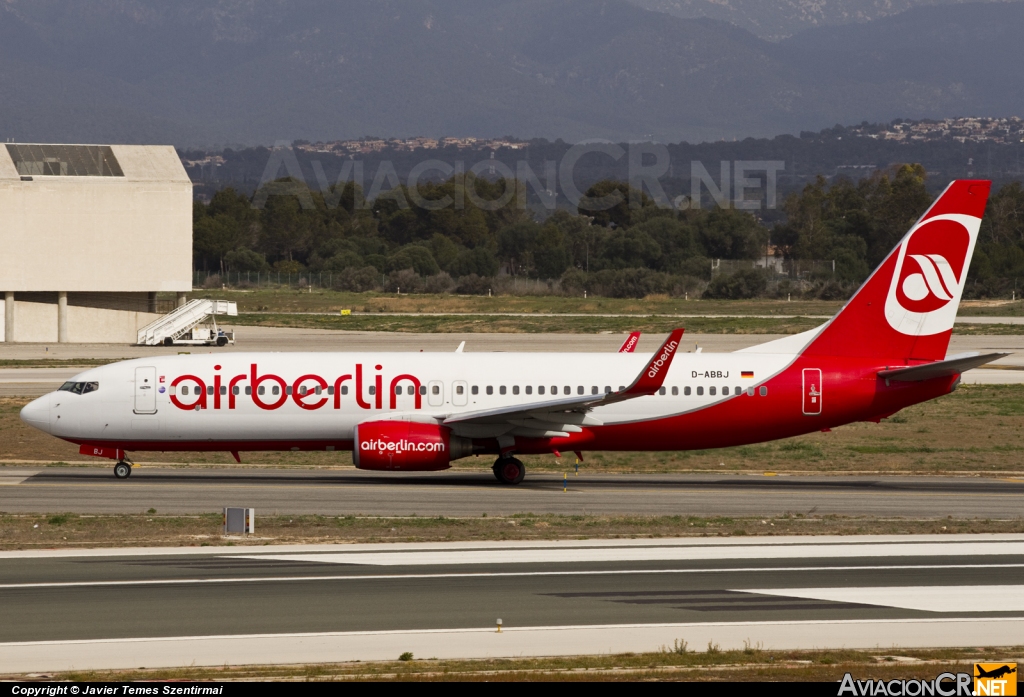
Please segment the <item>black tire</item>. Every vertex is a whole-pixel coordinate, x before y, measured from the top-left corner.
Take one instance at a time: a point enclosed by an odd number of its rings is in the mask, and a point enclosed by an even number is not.
[[[168,346],[173,346],[174,344],[174,339],[171,337],[165,337],[163,341],[163,345]]]
[[[118,462],[114,468],[114,474],[117,479],[126,479],[131,476],[132,468],[130,464],[125,462]]]
[[[225,337],[221,336],[222,337],[218,337],[216,343],[218,347],[222,347],[227,345],[229,340]]]
[[[525,476],[525,465],[517,459],[512,457],[506,458],[499,458],[495,463],[492,470],[499,482],[508,485],[515,485],[521,483]]]

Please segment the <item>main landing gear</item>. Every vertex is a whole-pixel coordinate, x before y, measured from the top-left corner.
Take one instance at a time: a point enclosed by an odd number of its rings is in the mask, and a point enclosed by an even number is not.
[[[114,468],[114,474],[117,479],[126,479],[130,477],[132,472],[132,468],[131,464],[125,461],[119,461]]]
[[[502,457],[497,460],[493,466],[493,472],[498,481],[504,484],[511,485],[519,484],[525,478],[525,465],[519,460],[513,457]]]

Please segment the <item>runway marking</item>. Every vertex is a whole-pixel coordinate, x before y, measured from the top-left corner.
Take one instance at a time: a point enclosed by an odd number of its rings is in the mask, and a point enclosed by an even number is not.
[[[770,546],[758,545],[719,547],[660,547],[502,549],[410,552],[337,552],[314,554],[260,554],[241,558],[283,561],[383,566],[555,563],[721,560],[726,559],[768,559],[878,557],[977,555],[1024,555],[1024,542],[1003,542],[941,543],[914,543],[806,544],[791,546]]]
[[[722,573],[807,572],[824,571],[859,571],[981,569],[1024,568],[1024,564],[913,565],[820,566],[687,569],[590,570],[582,571],[496,572],[419,574],[327,575],[208,578],[210,579],[156,579],[113,581],[39,582],[0,584],[0,590],[59,588],[118,587],[169,585],[193,585],[239,583],[271,583],[327,581],[464,579],[471,578],[581,576],[652,575]],[[743,589],[745,593],[768,593]]]
[[[1024,585],[986,585],[982,586],[927,586],[770,589],[740,589],[744,592],[785,597],[854,603],[932,612],[1009,612],[1024,611]]]

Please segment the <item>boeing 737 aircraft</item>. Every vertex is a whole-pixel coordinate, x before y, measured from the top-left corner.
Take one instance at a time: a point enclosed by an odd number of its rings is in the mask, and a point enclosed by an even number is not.
[[[676,329],[651,357],[632,353],[635,337],[618,353],[233,353],[142,358],[91,369],[22,409],[21,418],[34,427],[81,446],[82,453],[116,460],[115,476],[131,476],[130,451],[219,451],[232,452],[271,450],[350,450],[358,469],[416,471],[447,469],[453,460],[479,454],[497,455],[492,471],[503,484],[521,483],[526,470],[516,455],[607,450],[633,451],[707,449],[780,439],[858,421],[878,421],[904,408],[952,392],[962,373],[1006,354],[945,356],[991,183],[960,179],[949,186],[836,316],[816,329],[732,353],[681,353],[682,329]]]

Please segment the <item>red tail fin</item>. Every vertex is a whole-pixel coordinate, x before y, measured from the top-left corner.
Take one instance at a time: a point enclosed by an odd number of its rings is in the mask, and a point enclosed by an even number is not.
[[[808,355],[870,356],[901,362],[910,359],[939,360],[945,356],[989,192],[991,181],[958,180],[952,182],[855,294],[848,304],[832,319],[803,352]]]

